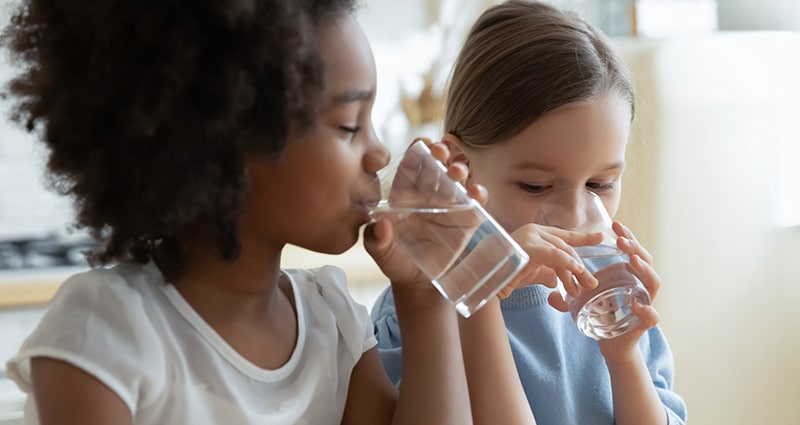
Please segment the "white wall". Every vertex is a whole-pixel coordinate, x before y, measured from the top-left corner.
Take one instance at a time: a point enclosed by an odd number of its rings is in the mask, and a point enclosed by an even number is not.
[[[64,232],[66,223],[71,213],[71,207],[67,201],[44,189],[42,170],[44,162],[44,151],[41,146],[33,142],[33,138],[8,119],[11,103],[0,99],[0,239],[8,239],[28,237],[41,237],[54,232]],[[5,92],[5,84],[15,73],[9,66],[6,52],[2,51],[0,57],[0,92]],[[0,0],[0,26],[4,27],[10,16],[10,0]]]
[[[720,29],[725,30],[800,30],[800,3],[796,0],[717,0]]]
[[[687,399],[691,424],[753,424],[787,425],[800,423],[800,332],[800,277],[793,266],[800,251],[800,227],[784,227],[775,210],[782,202],[799,197],[795,180],[791,187],[778,185],[781,174],[797,172],[800,161],[800,84],[795,75],[800,66],[800,33],[755,33],[731,33],[658,42],[624,41],[618,42],[635,75],[638,100],[634,139],[629,149],[629,168],[624,179],[623,204],[618,218],[629,223],[653,254],[664,285],[657,301],[664,328],[674,351],[677,368],[676,390]]]

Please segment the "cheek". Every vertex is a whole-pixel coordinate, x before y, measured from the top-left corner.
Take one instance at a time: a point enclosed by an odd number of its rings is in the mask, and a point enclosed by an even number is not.
[[[536,209],[530,205],[527,199],[521,199],[513,193],[504,193],[501,191],[490,192],[489,201],[486,207],[489,212],[508,232],[512,232],[522,226],[533,222],[536,213]]]
[[[536,211],[532,207],[530,200],[516,185],[510,184],[507,177],[498,175],[495,164],[486,164],[487,161],[478,161],[472,160],[470,164],[470,182],[479,183],[488,190],[488,200],[485,208],[489,213],[506,231],[511,232],[522,226],[531,222]]]
[[[607,211],[609,212],[609,216],[613,219],[617,212],[619,207],[620,201],[620,195],[619,191],[614,191],[616,192],[608,196],[603,197],[603,203]]]

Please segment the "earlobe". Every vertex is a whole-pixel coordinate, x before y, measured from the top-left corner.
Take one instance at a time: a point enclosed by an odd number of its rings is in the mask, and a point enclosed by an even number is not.
[[[465,145],[461,139],[452,133],[445,133],[442,137],[441,143],[448,147],[450,154],[447,163],[448,166],[453,164],[455,162],[460,162],[469,167],[470,160]]]

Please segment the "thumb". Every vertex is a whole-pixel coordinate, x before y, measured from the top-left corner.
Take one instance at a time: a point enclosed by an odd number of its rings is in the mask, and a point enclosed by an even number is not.
[[[548,301],[550,305],[558,311],[565,312],[569,311],[568,305],[561,295],[560,295],[558,290],[551,292],[548,296]]]
[[[524,268],[498,292],[498,297],[501,299],[507,299],[515,289],[534,284],[533,283],[532,278],[535,276],[539,268],[538,266],[531,267],[530,263]]]
[[[391,224],[386,220],[379,219],[378,221],[370,223],[364,228],[364,246],[367,252],[376,260],[384,256],[388,250],[392,240],[393,234],[393,230]]]

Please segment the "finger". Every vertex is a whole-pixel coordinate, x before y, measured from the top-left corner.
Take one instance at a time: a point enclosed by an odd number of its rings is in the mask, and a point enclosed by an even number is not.
[[[626,266],[630,272],[634,274],[640,280],[647,290],[650,296],[652,302],[656,297],[661,286],[661,281],[660,277],[652,266],[644,261],[637,255],[632,255],[630,261]]]
[[[533,242],[523,243],[523,248],[530,256],[532,266],[544,266],[556,271],[566,271],[578,275],[584,273],[586,269],[578,256],[573,252],[569,252],[554,244],[546,245],[538,245]],[[544,242],[550,242],[545,239]]]
[[[577,246],[587,246],[596,245],[602,242],[603,236],[601,232],[595,232],[589,233],[572,231],[553,227],[541,226],[545,233],[554,235],[569,245],[574,247]]]
[[[585,267],[581,259],[572,247],[556,236],[541,231],[539,238],[542,242],[547,242],[550,246],[537,245],[534,241],[523,244],[523,247],[533,260],[531,263],[537,266],[544,266],[554,271],[565,284],[565,288],[571,296],[576,296],[571,286],[575,284],[576,290],[580,290],[578,286],[587,289],[594,289],[598,284],[597,280]],[[534,231],[542,226],[531,225]]]
[[[447,168],[447,174],[453,181],[461,183],[463,185],[465,185],[468,174],[468,168],[464,163],[460,162],[454,162]]]
[[[562,251],[573,259],[579,264],[582,265],[582,260],[573,247],[556,234],[550,233],[548,231],[544,231],[540,233],[540,238],[553,246],[558,249]]]
[[[447,182],[445,177],[443,176],[447,174],[447,170],[441,162],[437,159],[429,157],[425,157],[422,162],[416,180],[416,186],[421,193],[434,195],[439,189],[439,187],[443,181]]]
[[[408,195],[408,192],[414,193],[418,192],[417,179],[418,181],[420,170],[424,167],[427,157],[427,148],[417,145],[415,140],[406,150],[405,153],[401,156],[396,168],[395,175],[392,181],[392,195]]]
[[[617,235],[625,239],[623,243],[625,245],[620,245],[620,241],[618,238],[618,247],[630,255],[637,254],[642,257],[645,261],[651,264],[653,263],[653,257],[639,242],[631,230],[618,221],[612,222],[612,228]]]
[[[631,239],[635,238],[632,232],[628,228],[618,221],[614,221],[612,224],[612,230],[619,236],[625,237]]]
[[[499,291],[497,296],[501,299],[505,299],[509,297],[517,287],[517,285],[515,284],[508,284]]]
[[[658,312],[653,306],[642,304],[635,300],[631,307],[632,312],[640,321],[639,327],[646,330],[652,328],[658,324],[660,318]]]
[[[594,289],[599,285],[599,281],[597,279],[589,270],[584,267],[583,271],[579,273],[573,274],[576,280],[578,285],[586,290],[590,290]]]
[[[652,265],[653,259],[652,255],[635,239],[631,239],[626,237],[619,237],[617,240],[617,245],[619,249],[620,249],[630,256],[634,255],[638,255],[645,261]]]
[[[508,297],[514,290],[525,282],[526,282],[530,274],[527,268],[523,268],[515,277],[498,292],[498,296],[500,299],[504,299]]]
[[[515,288],[511,288],[509,286],[511,285],[507,285],[502,289],[498,292],[497,297],[502,300],[508,298],[511,294]]]
[[[575,260],[576,267],[569,269],[577,280],[577,285],[586,289],[594,289],[598,284],[597,279],[585,267],[582,260],[572,247],[558,237],[546,233],[542,233],[541,236],[543,240],[549,242],[562,251],[568,256]]]
[[[455,162],[448,167],[446,172],[451,181],[443,178],[437,189],[438,190],[437,197],[446,202],[459,203],[466,202],[466,198],[464,190],[464,184],[468,176],[468,170],[466,165],[460,162]]]
[[[428,147],[431,151],[432,156],[441,162],[446,164],[450,154],[449,148],[445,144],[441,143],[435,143],[430,139],[426,137],[419,137],[414,141],[423,141]]]
[[[548,296],[548,303],[554,308],[562,312],[567,312],[569,309],[568,305],[561,295],[556,291],[552,291]]]
[[[487,189],[483,186],[478,184],[471,184],[467,186],[467,191],[469,196],[479,202],[480,204],[485,205],[488,200],[488,193]]]
[[[573,277],[572,273],[564,270],[556,270],[556,273],[560,282],[567,294],[574,298],[578,296],[581,291],[577,281]]]

